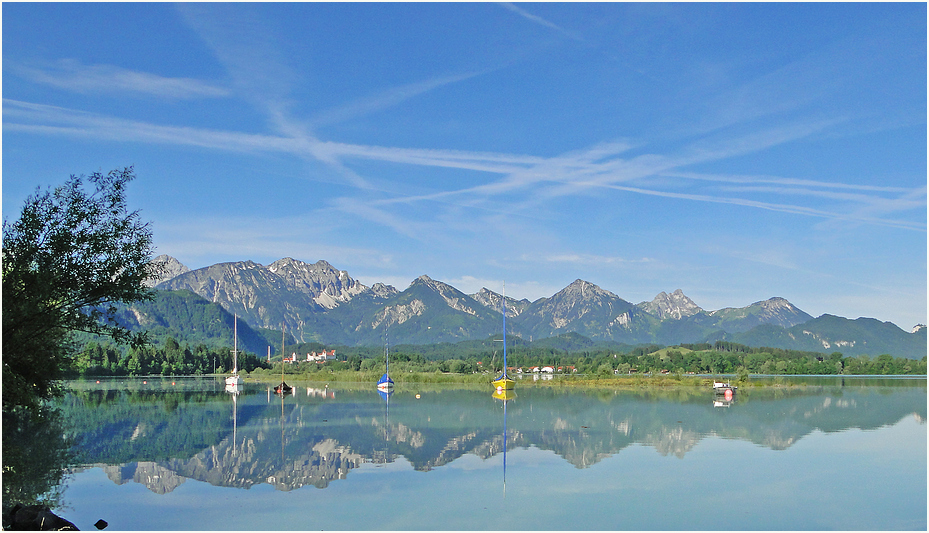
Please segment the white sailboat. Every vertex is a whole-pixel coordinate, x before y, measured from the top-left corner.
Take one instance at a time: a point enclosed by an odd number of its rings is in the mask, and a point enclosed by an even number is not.
[[[225,378],[226,385],[229,386],[236,387],[240,385],[242,381],[238,374],[237,361],[237,315],[234,315],[234,338],[233,361],[233,366],[232,375]]]
[[[284,354],[285,340],[285,334],[286,328],[285,323],[282,323],[282,348],[281,352],[282,356],[281,365],[281,383],[274,388],[274,393],[282,395],[293,392],[293,388],[287,384],[284,380],[284,368],[285,358]]]

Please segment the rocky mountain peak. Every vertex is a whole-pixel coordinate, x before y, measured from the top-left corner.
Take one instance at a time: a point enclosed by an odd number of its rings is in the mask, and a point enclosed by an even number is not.
[[[395,287],[379,282],[372,284],[369,290],[376,298],[386,298],[400,293]]]
[[[590,282],[581,279],[577,279],[566,287],[562,292],[566,291],[571,292],[580,292],[582,295],[589,292],[603,291],[600,287]]]
[[[626,304],[629,303],[607,290],[600,288],[600,286],[584,280],[578,279],[549,298],[549,302],[558,302],[562,305],[572,305],[579,302],[588,302],[600,304],[617,300]]]
[[[335,273],[340,272],[325,260],[318,261],[315,263],[308,263],[288,257],[278,260],[268,265],[268,269],[273,272],[277,273],[281,271],[292,271],[315,272]]]
[[[160,263],[164,269],[161,276],[156,279],[147,280],[146,285],[149,287],[153,287],[161,282],[169,280],[179,275],[190,271],[190,269],[175,258],[166,254],[161,254],[152,260],[153,263]]]
[[[812,316],[804,312],[782,297],[774,297],[766,300],[756,302],[747,307],[739,308],[726,308],[710,312],[710,315],[719,318],[721,322],[721,327],[730,331],[737,332],[745,331],[761,324],[771,324],[787,328],[812,320]]]
[[[559,300],[563,302],[572,301],[590,300],[599,301],[616,299],[621,300],[618,296],[611,292],[603,289],[597,285],[587,281],[578,279],[551,297],[551,300]]]
[[[544,329],[543,334],[550,335],[572,328],[579,331],[596,323],[603,325],[612,323],[617,317],[628,311],[633,307],[630,303],[590,282],[578,279],[548,299],[541,299],[531,304],[524,314],[531,327]]]
[[[780,297],[773,297],[767,300],[756,302],[752,305],[758,305],[764,308],[769,309],[778,309],[787,308],[785,309],[795,308],[789,301],[784,298]]]
[[[420,286],[441,297],[449,307],[455,310],[463,312],[473,316],[477,316],[479,307],[477,302],[454,287],[443,282],[435,280],[426,275],[422,275],[411,284],[411,289]]]
[[[325,308],[330,309],[350,300],[358,294],[367,290],[367,287],[350,277],[346,271],[339,271],[323,260],[310,264],[289,257],[276,261],[268,266],[268,270],[281,277],[287,286],[311,296],[315,302]]]
[[[678,289],[669,295],[664,292],[659,293],[651,302],[643,302],[636,306],[660,319],[670,318],[679,320],[685,317],[691,316],[703,311],[702,309],[683,293],[682,289]]]
[[[468,295],[473,299],[485,307],[494,311],[499,312],[503,307],[503,296],[486,288],[482,288],[478,293]],[[514,317],[518,316],[531,304],[527,299],[518,300],[508,297],[506,299],[506,313],[508,317]]]

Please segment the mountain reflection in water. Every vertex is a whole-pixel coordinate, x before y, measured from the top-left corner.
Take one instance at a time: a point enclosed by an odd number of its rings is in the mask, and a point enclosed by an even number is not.
[[[74,383],[62,403],[65,418],[73,424],[70,435],[83,467],[101,467],[114,483],[137,482],[160,494],[170,493],[189,478],[222,487],[248,488],[263,483],[285,492],[309,485],[323,489],[365,463],[388,464],[402,457],[417,471],[429,471],[469,454],[485,459],[508,450],[533,447],[553,452],[577,468],[586,468],[635,444],[652,447],[660,454],[683,458],[706,437],[737,439],[775,450],[785,450],[814,431],[828,433],[854,428],[866,430],[892,425],[911,415],[923,424],[926,418],[926,379],[870,381],[835,378],[815,381],[800,387],[742,387],[728,408],[718,408],[710,390],[640,391],[575,390],[525,387],[505,405],[483,389],[401,387],[386,398],[374,390],[296,384],[293,395],[277,396],[263,386],[246,384],[237,394],[229,394],[206,380],[164,380],[144,383],[120,381]]]

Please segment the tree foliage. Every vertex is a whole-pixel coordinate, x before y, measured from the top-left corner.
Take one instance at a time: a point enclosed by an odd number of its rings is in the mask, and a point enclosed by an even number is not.
[[[137,212],[128,212],[125,196],[126,185],[135,177],[132,167],[106,173],[94,173],[87,178],[73,176],[64,184],[52,190],[38,190],[27,199],[18,220],[3,223],[2,263],[3,367],[3,408],[5,412],[17,406],[33,407],[56,394],[56,384],[69,364],[69,335],[76,331],[108,336],[121,343],[143,344],[145,335],[131,333],[115,323],[116,304],[149,299],[153,296],[145,282],[158,274],[159,265],[151,263],[153,248],[149,224],[141,221]]]
[[[228,372],[233,366],[232,347],[209,347],[203,344],[199,344],[192,348],[186,344],[182,346],[174,338],[168,338],[162,346],[130,347],[125,353],[121,353],[116,346],[94,342],[89,343],[74,357],[72,371],[84,376],[161,375],[197,375]],[[254,354],[238,351],[237,362],[239,370],[247,373],[259,368],[266,368],[271,366]]]

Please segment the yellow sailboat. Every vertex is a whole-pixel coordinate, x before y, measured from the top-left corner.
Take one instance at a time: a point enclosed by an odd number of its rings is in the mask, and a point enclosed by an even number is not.
[[[497,391],[511,390],[515,388],[515,381],[507,375],[506,352],[506,333],[505,324],[506,320],[505,291],[505,284],[504,282],[503,291],[503,370],[501,375],[492,381],[492,384]]]

